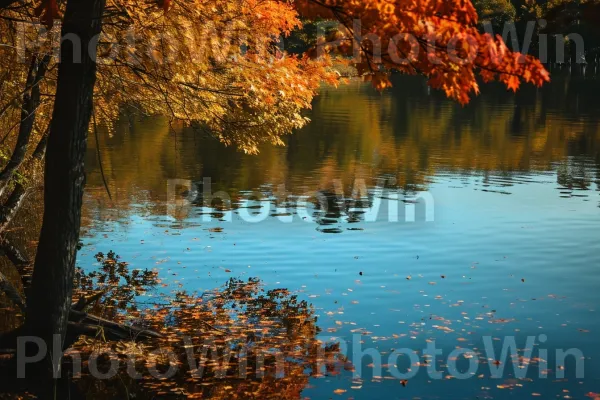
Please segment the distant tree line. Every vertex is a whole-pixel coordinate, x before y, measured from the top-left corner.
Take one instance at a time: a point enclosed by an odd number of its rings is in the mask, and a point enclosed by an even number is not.
[[[503,35],[516,33],[521,47],[513,50],[522,50],[523,43],[531,33],[531,45],[525,49],[528,53],[540,56],[542,62],[549,63],[597,63],[600,55],[600,3],[593,0],[474,0],[474,4],[479,14],[481,29],[492,28],[494,33]],[[511,48],[512,38],[508,38],[507,43]]]

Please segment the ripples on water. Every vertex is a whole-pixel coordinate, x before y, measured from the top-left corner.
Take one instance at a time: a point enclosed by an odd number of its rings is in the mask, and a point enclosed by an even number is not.
[[[194,291],[218,287],[231,276],[260,278],[269,287],[287,287],[315,305],[323,333],[351,342],[358,333],[364,347],[376,347],[385,362],[393,349],[408,348],[417,351],[421,363],[427,342],[434,340],[443,353],[435,365],[443,371],[449,353],[458,345],[481,352],[479,369],[469,380],[429,379],[424,366],[404,387],[384,369],[381,377],[374,377],[370,357],[362,359],[362,381],[352,381],[351,371],[313,380],[303,395],[313,398],[332,398],[336,389],[346,390],[340,398],[371,399],[418,398],[529,398],[534,393],[544,398],[582,398],[587,392],[600,392],[598,295],[600,256],[598,241],[600,168],[599,82],[593,79],[558,77],[544,89],[525,88],[514,96],[495,86],[485,87],[482,95],[463,108],[429,91],[421,79],[397,77],[395,89],[380,94],[355,81],[337,90],[324,88],[310,115],[312,124],[289,138],[286,148],[265,147],[259,156],[246,156],[188,131],[170,132],[167,123],[155,118],[121,126],[114,136],[103,135],[100,140],[103,163],[114,202],[104,194],[94,151],[89,151],[89,172],[85,208],[85,246],[79,256],[79,265],[92,266],[94,252],[112,249],[136,268],[158,268],[168,281]],[[539,363],[533,360],[526,380],[515,380],[510,364],[502,379],[490,379],[482,338],[490,335],[497,350],[507,335],[512,335],[522,349],[528,336],[547,336],[547,342],[535,344],[534,358],[539,349],[548,349],[548,371],[541,380]],[[211,177],[212,191],[225,190],[232,198],[231,208],[206,209],[200,199],[186,207],[167,208],[167,179],[187,179],[199,186],[204,177]],[[585,358],[585,380],[573,378],[574,362],[567,363],[566,379],[557,379],[554,349],[580,348]],[[410,197],[427,190],[434,200],[435,221],[425,222],[424,203],[415,205],[415,222],[405,222],[412,206]],[[259,223],[244,222],[239,213],[259,213],[268,205],[270,215]],[[365,211],[382,197],[382,208],[376,221],[366,222]],[[397,204],[398,222],[389,222],[389,204]],[[367,188],[352,199],[352,189],[363,180]],[[232,207],[233,222],[220,221]],[[307,195],[306,209],[296,206]],[[402,372],[408,363],[401,358],[398,365]],[[248,203],[250,193],[263,198]]]

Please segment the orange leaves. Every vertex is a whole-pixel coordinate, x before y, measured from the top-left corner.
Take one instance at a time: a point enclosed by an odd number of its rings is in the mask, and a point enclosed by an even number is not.
[[[380,91],[392,86],[387,74],[379,72],[371,75],[367,75],[365,76],[365,80],[369,81],[372,83],[373,87]]]
[[[509,76],[506,78],[501,80],[506,83],[507,88],[516,92],[520,85],[520,82],[519,77],[512,75],[513,76]]]
[[[61,17],[59,9],[56,0],[42,0],[40,4],[34,9],[34,14],[39,17],[42,24],[49,28],[53,26],[55,19],[59,19]]]
[[[384,76],[394,70],[411,74],[419,73],[428,77],[431,86],[444,91],[447,95],[463,104],[468,102],[471,96],[478,93],[477,74],[487,81],[498,79],[511,90],[516,91],[522,82],[540,85],[549,80],[548,74],[540,62],[533,57],[510,51],[500,37],[479,32],[476,26],[478,16],[470,0],[423,0],[405,1],[399,0],[383,2],[375,0],[357,1],[330,0],[322,1],[303,0],[294,3],[300,12],[313,16],[336,18],[346,29],[346,40],[336,41],[346,45],[354,39],[354,48],[359,50],[353,61],[357,67],[359,75],[370,81],[380,90],[389,86],[389,80]],[[338,45],[331,41],[324,48],[329,48]]]

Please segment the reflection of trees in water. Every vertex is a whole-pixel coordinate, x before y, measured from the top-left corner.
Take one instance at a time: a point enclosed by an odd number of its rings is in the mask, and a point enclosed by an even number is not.
[[[170,352],[172,359],[180,360],[177,372],[165,382],[151,377],[137,382],[138,397],[149,398],[155,395],[194,398],[238,398],[299,399],[311,376],[319,376],[318,364],[335,358],[335,348],[323,349],[316,338],[318,328],[312,307],[284,289],[265,290],[255,278],[245,281],[231,279],[226,285],[214,291],[197,296],[179,292],[166,306],[160,306],[148,312],[139,311],[139,317],[151,328],[159,331],[166,336],[154,345],[160,346],[162,354],[147,355],[149,348],[143,349],[137,364],[140,371],[147,369],[150,356],[164,374],[168,369],[169,357],[164,356]],[[201,376],[195,376],[187,364],[191,353],[198,363],[203,354],[205,369]],[[106,390],[119,390],[120,381],[112,379],[99,394]]]
[[[575,197],[590,197],[586,192],[591,190],[600,191],[600,165],[592,163],[588,158],[574,157],[561,163],[557,168],[557,182],[559,186],[560,193],[560,197],[568,198]],[[597,205],[600,207],[600,200]]]
[[[5,233],[5,239],[16,247],[23,258],[35,254],[35,250],[41,225],[41,217],[43,209],[42,202],[42,193],[37,190],[32,190],[32,192],[26,199],[22,207],[16,215],[11,227]],[[0,270],[22,293],[23,289],[23,283],[27,283],[30,277],[30,269],[29,262],[24,263],[25,265],[16,268],[14,263],[6,257],[0,257]],[[18,326],[22,321],[22,317],[12,309],[13,303],[4,296],[4,294],[0,294],[0,334],[11,330]]]
[[[268,217],[274,217],[285,223],[295,221],[316,222],[318,230],[328,233],[339,233],[346,229],[351,230],[363,230],[357,226],[342,225],[386,219],[395,222],[408,218],[412,221],[414,204],[419,204],[419,209],[424,208],[425,212],[419,211],[419,218],[422,213],[425,217],[433,205],[428,198],[418,199],[423,196],[416,187],[408,189],[399,188],[392,177],[378,179],[372,184],[362,179],[358,179],[347,185],[340,180],[334,180],[331,185],[319,190],[309,190],[306,186],[300,195],[285,191],[282,187],[274,188],[270,185],[266,185],[255,191],[240,191],[238,196],[232,198],[224,192],[203,196],[202,183],[190,183],[192,189],[180,192],[180,199],[184,199],[185,203],[179,206],[169,206],[169,215],[179,220],[190,216],[198,218],[188,220],[182,224],[197,224],[211,220],[222,221],[230,221],[240,219],[246,222],[259,222]],[[403,209],[408,204],[412,205],[410,210]],[[192,210],[191,205],[197,207]]]
[[[145,119],[134,124],[131,131],[126,120],[112,138],[102,133],[100,140],[103,163],[115,202],[109,203],[103,190],[94,151],[88,151],[89,179],[88,204],[94,204],[95,219],[118,218],[132,203],[145,204],[144,212],[163,214],[167,180],[173,178],[201,181],[203,177],[212,177],[213,191],[226,190],[233,198],[240,197],[240,191],[282,185],[295,195],[329,189],[335,179],[351,186],[356,179],[364,179],[373,187],[378,176],[393,176],[400,189],[423,190],[433,176],[441,174],[474,174],[503,175],[504,181],[532,172],[553,170],[553,165],[570,157],[587,157],[597,165],[600,143],[597,95],[600,83],[594,79],[560,75],[541,89],[526,87],[514,94],[492,84],[465,108],[450,102],[440,93],[428,90],[422,78],[395,76],[395,88],[380,94],[357,82],[335,89],[324,88],[314,102],[309,126],[286,139],[287,147],[264,147],[258,156],[248,156],[187,131],[173,135],[166,122],[159,119]]]
[[[222,287],[200,294],[181,291],[160,295],[157,288],[166,285],[155,272],[132,270],[113,253],[97,255],[98,269],[87,272],[79,271],[74,299],[93,299],[85,307],[85,311],[121,323],[132,323],[158,333],[163,337],[136,342],[129,340],[107,340],[102,332],[95,338],[82,337],[66,352],[64,375],[76,371],[77,359],[73,354],[79,354],[83,362],[82,375],[64,386],[75,395],[79,392],[89,399],[126,398],[133,396],[137,398],[222,398],[299,399],[310,378],[339,373],[339,368],[352,368],[338,353],[338,346],[325,346],[316,338],[320,331],[312,305],[285,289],[267,289],[255,277],[244,281],[232,278]],[[108,379],[96,379],[88,361],[94,352],[101,354],[93,364],[104,374],[111,370],[111,358],[118,361],[118,372]],[[162,378],[171,367],[173,371],[166,380]]]

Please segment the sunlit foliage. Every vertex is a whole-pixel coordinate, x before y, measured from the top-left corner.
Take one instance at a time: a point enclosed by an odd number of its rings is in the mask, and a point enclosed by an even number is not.
[[[481,21],[490,21],[495,28],[502,28],[504,23],[514,21],[516,17],[516,9],[510,0],[475,0],[474,5],[477,11]]]
[[[478,15],[471,1],[399,1],[395,2],[363,1],[349,2],[334,0],[319,2],[300,0],[298,4],[304,15],[339,20],[353,38],[367,36],[372,40],[363,40],[358,48],[347,40],[348,35],[343,36],[341,46],[324,46],[335,47],[345,54],[356,54],[357,49],[362,58],[355,61],[359,74],[372,81],[375,87],[382,89],[391,85],[388,75],[388,70],[396,70],[409,74],[422,74],[428,77],[428,84],[434,88],[441,89],[450,97],[464,104],[468,102],[472,94],[480,92],[476,76],[478,75],[485,81],[498,79],[510,89],[517,90],[522,81],[540,85],[549,79],[547,73],[539,61],[532,57],[509,51],[502,39],[478,32]],[[360,28],[355,25],[356,20],[360,20]]]
[[[282,144],[281,136],[307,124],[301,110],[308,108],[321,82],[336,83],[339,79],[331,69],[328,57],[322,51],[318,60],[302,55],[291,55],[281,49],[281,38],[301,27],[299,15],[309,18],[319,17],[341,22],[339,34],[365,35],[374,34],[380,38],[383,50],[380,61],[368,39],[358,45],[362,58],[354,63],[360,75],[381,89],[389,85],[388,75],[392,69],[411,74],[419,73],[428,76],[431,87],[443,89],[447,95],[464,103],[478,90],[476,73],[486,80],[499,79],[515,91],[522,80],[539,85],[549,78],[538,60],[509,51],[500,39],[479,33],[476,26],[479,17],[470,1],[457,1],[339,2],[247,0],[193,1],[165,1],[154,7],[138,0],[123,2],[109,2],[105,13],[103,33],[100,39],[98,79],[96,86],[94,122],[110,125],[125,104],[147,114],[162,114],[208,132],[226,144],[236,145],[250,153],[256,152],[261,141]],[[18,98],[23,86],[26,68],[23,62],[36,54],[55,51],[59,42],[58,34],[62,3],[46,0],[29,5],[37,11],[31,14],[25,6],[15,6],[1,11],[0,30],[6,32],[0,69],[3,76],[3,99]],[[51,108],[56,58],[54,59],[42,88],[47,95],[37,113],[48,116]],[[353,53],[352,42],[345,40],[335,49],[346,55]],[[44,131],[47,118],[38,118],[37,131]],[[360,32],[354,32],[353,20],[361,20]],[[44,34],[39,21],[53,30]],[[321,50],[335,50],[326,44]]]

